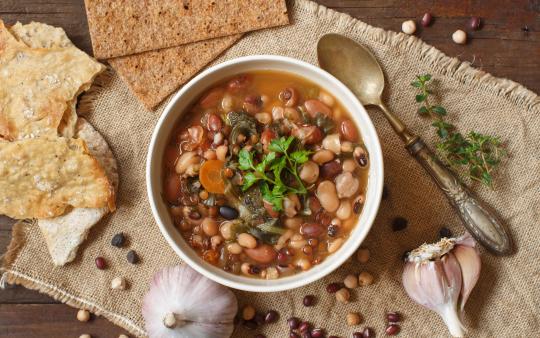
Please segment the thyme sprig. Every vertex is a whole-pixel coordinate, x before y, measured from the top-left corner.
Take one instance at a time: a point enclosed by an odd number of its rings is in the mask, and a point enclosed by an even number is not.
[[[420,93],[415,96],[416,102],[423,104],[417,111],[421,116],[432,118],[432,123],[440,139],[436,146],[440,159],[453,169],[461,172],[464,176],[481,183],[493,189],[493,173],[507,153],[499,137],[487,135],[472,131],[465,135],[457,131],[454,125],[445,121],[444,118],[448,114],[445,108],[439,105],[432,105],[429,99],[432,92],[428,87],[428,83],[432,78],[430,74],[418,75],[411,85],[419,89]]]

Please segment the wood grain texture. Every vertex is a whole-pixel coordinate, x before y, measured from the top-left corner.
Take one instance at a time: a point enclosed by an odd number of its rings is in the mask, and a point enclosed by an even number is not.
[[[386,29],[399,31],[403,20],[415,19],[418,23],[423,13],[430,12],[434,17],[433,24],[426,29],[418,25],[417,36],[451,56],[455,56],[499,77],[505,77],[521,83],[536,92],[540,93],[540,0],[457,0],[453,1],[413,0],[316,0],[321,4],[349,14],[369,24]],[[76,320],[76,310],[38,293],[19,287],[9,287],[0,293],[0,337],[77,337],[83,333],[88,333],[95,337],[116,337],[123,331],[103,319],[97,318],[87,323],[81,323]],[[0,18],[8,23],[38,21],[63,27],[76,46],[91,54],[91,46],[83,0],[0,0]],[[483,22],[482,30],[471,32],[469,44],[463,46],[453,44],[451,34],[457,29],[465,29],[471,15],[480,16]],[[11,220],[0,216],[0,253],[4,253],[10,239]],[[528,32],[522,29],[528,26]]]

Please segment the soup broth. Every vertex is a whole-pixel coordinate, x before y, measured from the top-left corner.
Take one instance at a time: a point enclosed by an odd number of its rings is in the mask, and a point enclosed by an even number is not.
[[[271,71],[256,71],[239,75],[216,84],[206,91],[191,107],[178,122],[172,134],[164,156],[164,180],[163,195],[175,224],[185,240],[202,259],[229,272],[257,278],[274,279],[307,270],[337,251],[348,238],[363,208],[369,163],[368,155],[358,130],[346,110],[331,94],[308,80],[288,73]]]

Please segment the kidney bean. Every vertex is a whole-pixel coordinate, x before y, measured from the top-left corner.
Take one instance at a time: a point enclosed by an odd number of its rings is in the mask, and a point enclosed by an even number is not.
[[[357,140],[358,138],[358,133],[356,127],[352,121],[350,120],[344,120],[343,122],[342,120],[340,131],[342,136],[347,140],[353,142]]]
[[[271,263],[275,258],[276,260],[277,253],[272,246],[266,244],[262,244],[255,248],[243,249],[247,256],[256,261],[260,263],[265,264]]]
[[[318,198],[315,196],[311,196],[308,200],[309,209],[310,209],[312,213],[316,213],[320,211],[322,207],[320,202]]]
[[[296,329],[298,328],[300,324],[300,320],[299,319],[295,317],[292,317],[288,319],[287,322],[288,325],[291,330]]]
[[[324,229],[320,224],[316,223],[304,223],[300,228],[300,233],[305,236],[308,237],[317,237],[321,235],[324,231]]]
[[[393,324],[392,324],[388,326],[387,327],[385,331],[386,334],[391,336],[395,335],[399,333],[400,329],[399,325]]]
[[[164,192],[165,198],[169,203],[175,203],[177,202],[181,192],[181,181],[179,175],[173,174],[169,174],[166,179],[165,182]]]
[[[321,166],[319,173],[320,177],[325,180],[329,180],[333,179],[342,172],[342,166],[339,162],[334,160],[326,163]]]
[[[208,115],[207,124],[207,129],[214,132],[217,132],[221,130],[223,124],[221,119],[218,115],[214,114],[210,114]]]
[[[262,108],[263,103],[260,96],[258,95],[249,95],[245,97],[243,106],[246,111],[251,114],[259,113]]]
[[[314,118],[319,113],[327,116],[331,116],[332,112],[332,110],[326,105],[320,101],[315,99],[310,99],[312,100],[307,100],[304,104],[305,107],[308,113]]]
[[[246,74],[242,74],[230,80],[227,84],[227,88],[230,92],[237,93],[248,87],[251,82],[251,78],[247,75]]]

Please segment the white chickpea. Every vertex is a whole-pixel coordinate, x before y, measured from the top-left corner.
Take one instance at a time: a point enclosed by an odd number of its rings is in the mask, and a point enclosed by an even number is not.
[[[85,322],[89,321],[90,317],[90,315],[89,311],[82,309],[80,309],[77,313],[77,320],[79,320],[81,322]]]
[[[467,33],[462,30],[456,30],[452,35],[452,40],[457,44],[465,44],[467,41]]]

